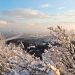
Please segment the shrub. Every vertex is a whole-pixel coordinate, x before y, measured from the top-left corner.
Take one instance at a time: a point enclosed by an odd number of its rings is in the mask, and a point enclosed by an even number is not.
[[[56,37],[58,43],[62,45],[64,47],[68,49],[71,53],[74,52],[74,48],[75,48],[74,44],[71,42],[75,40],[75,34],[72,32],[66,32],[68,31],[64,29],[60,26],[55,27],[57,28],[52,28],[54,27],[47,28],[51,31],[49,32]]]

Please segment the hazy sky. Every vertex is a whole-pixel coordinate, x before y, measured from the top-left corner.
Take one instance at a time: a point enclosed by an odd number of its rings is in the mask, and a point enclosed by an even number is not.
[[[75,0],[0,0],[0,29],[3,30],[16,31],[31,32],[38,32],[43,31],[45,32],[47,27],[56,25],[60,25],[59,24],[64,26],[67,25],[66,27],[68,27],[68,29],[73,28],[74,30],[75,26]]]

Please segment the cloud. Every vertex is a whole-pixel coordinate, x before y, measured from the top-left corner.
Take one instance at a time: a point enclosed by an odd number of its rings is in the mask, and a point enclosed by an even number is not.
[[[0,31],[2,29],[3,31],[3,29],[7,31],[21,32],[30,33],[46,33],[50,32],[46,29],[50,26],[54,26],[53,27],[57,25],[61,25],[66,29],[67,27],[68,31],[70,29],[74,29],[75,28],[74,24],[75,26],[75,10],[63,11],[65,12],[61,13],[59,11],[59,15],[58,13],[53,14],[55,15],[50,15],[39,10],[29,9],[30,8],[26,8],[24,9],[12,9],[4,11],[3,11],[1,16],[3,16],[2,19],[1,21],[0,19]]]
[[[28,9],[16,9],[5,11],[3,13],[4,17],[5,16],[11,17],[8,19],[12,19],[12,22],[14,19],[15,23],[19,24],[18,23],[22,24],[21,23],[23,22],[24,23],[46,23],[44,22],[48,23],[46,22],[51,23],[64,22],[75,22],[75,11],[73,10],[65,11],[65,12],[60,14],[56,13],[55,15],[49,15],[45,13],[38,10],[35,10],[27,8]],[[60,9],[61,9],[61,8],[60,7]]]
[[[0,27],[2,31],[2,28],[6,28],[8,26],[8,22],[4,20],[0,20]]]
[[[9,23],[6,21],[0,20],[0,24],[3,25],[7,25]]]
[[[65,16],[70,16],[71,17],[75,16],[75,10],[69,10],[65,12],[64,13]]]
[[[21,22],[25,23],[29,22],[28,23],[30,22],[31,23],[37,23],[40,22],[38,23],[43,22],[45,23],[46,22],[50,23],[51,21],[51,23],[54,22],[52,23],[56,22],[54,23],[61,22],[75,22],[75,11],[73,10],[65,11],[65,12],[60,14],[56,13],[55,15],[49,15],[45,13],[38,10],[35,10],[27,8],[28,9],[16,9],[5,11],[3,13],[4,16],[7,16],[11,18],[12,20],[13,22],[13,20],[18,22],[16,23],[23,23]],[[62,9],[61,7],[60,9]],[[22,18],[22,19],[21,20],[21,18]]]
[[[50,4],[46,3],[47,4],[42,4],[41,7],[43,8],[47,8],[51,6]]]
[[[48,24],[44,23],[46,24],[42,23],[36,23],[30,24],[30,23],[26,25],[24,24],[20,25],[20,24],[15,26],[14,30],[13,28],[11,28],[15,31],[28,33],[46,33],[44,34],[49,33],[48,27],[52,26],[55,27],[58,25],[59,25],[66,29],[66,30],[70,30],[75,29],[75,23],[65,23],[61,22],[63,23],[52,23]]]
[[[63,25],[66,25],[66,22],[67,24],[68,22],[67,26],[69,24],[73,24],[74,26],[75,22],[75,10],[64,11],[66,12],[62,13],[59,14],[57,13],[54,15],[49,15],[45,13],[38,10],[28,9],[15,9],[11,10],[5,11],[3,13],[3,17],[6,16],[10,17],[6,19],[8,20],[4,21],[6,20],[0,20],[0,25],[6,27],[4,25],[8,24],[10,26],[8,27],[7,25],[7,31],[9,27],[10,30],[15,30],[13,31],[17,30],[15,31],[19,30],[17,31],[30,32],[30,33],[33,32],[46,32],[46,28],[50,25],[54,26],[55,25],[61,25],[63,24],[61,23],[65,23]],[[19,18],[23,18],[24,19],[19,19]]]
[[[69,23],[73,23],[71,22],[75,23],[75,10],[67,10],[69,11],[65,11],[62,13],[58,13],[60,14],[56,13],[55,15],[49,15],[50,17],[49,16],[49,21],[55,23],[61,23],[59,22],[63,23],[65,22]]]
[[[12,10],[4,11],[3,14],[4,15],[12,17],[21,18],[43,18],[50,17],[48,15],[38,10],[28,9],[16,9]]]
[[[64,7],[58,7],[60,8],[56,8],[60,10],[64,9]]]
[[[20,25],[20,23],[17,28],[16,26],[17,30],[17,31],[29,33],[44,33],[49,32],[47,28],[50,26],[47,24],[44,25],[43,23],[33,23],[29,24],[31,23],[25,25],[25,24]]]

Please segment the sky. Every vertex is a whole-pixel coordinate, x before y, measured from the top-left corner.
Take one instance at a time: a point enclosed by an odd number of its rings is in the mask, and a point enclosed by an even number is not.
[[[12,31],[27,32],[38,32],[36,33],[41,32],[45,32],[47,31],[47,27],[51,26],[62,25],[65,27],[67,28],[65,29],[75,29],[75,24],[74,26],[75,22],[75,0],[0,0],[0,32],[1,30]]]

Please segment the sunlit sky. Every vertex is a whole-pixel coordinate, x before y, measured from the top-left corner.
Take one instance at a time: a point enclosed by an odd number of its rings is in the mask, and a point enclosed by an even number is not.
[[[14,31],[29,32],[35,32],[46,31],[46,28],[50,26],[59,25],[64,25],[62,26],[68,25],[65,27],[69,27],[65,29],[71,29],[73,28],[74,30],[75,26],[75,0],[0,0],[0,30]]]

